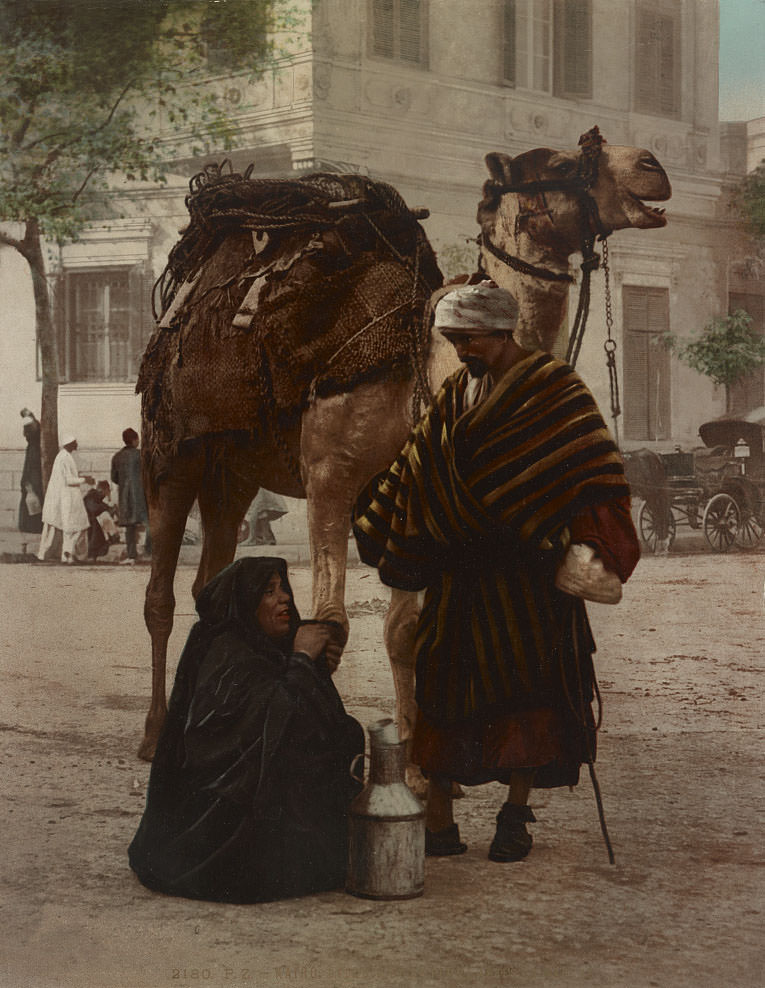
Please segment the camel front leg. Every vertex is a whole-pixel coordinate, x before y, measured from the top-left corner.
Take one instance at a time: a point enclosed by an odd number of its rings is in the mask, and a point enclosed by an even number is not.
[[[350,516],[352,503],[338,492],[334,484],[328,483],[325,476],[309,474],[306,481],[307,511],[312,568],[312,615],[319,620],[332,620],[342,624],[347,639],[349,624],[344,602]]]
[[[152,541],[151,572],[145,595],[144,619],[151,638],[152,658],[152,690],[150,704],[145,723],[144,736],[138,750],[138,758],[152,760],[167,712],[166,687],[166,666],[167,646],[173,626],[175,599],[173,591],[174,577],[186,522],[195,494],[193,478],[181,474],[180,469],[172,480],[165,481],[157,492],[148,495],[149,525]]]
[[[348,620],[344,604],[348,543],[352,507],[364,486],[372,477],[390,464],[405,440],[409,427],[407,412],[411,386],[403,382],[394,383],[386,381],[360,385],[352,392],[316,400],[304,413],[301,425],[301,466],[307,501],[307,513],[313,572],[313,616],[338,621],[348,630]]]
[[[400,739],[408,741],[410,749],[416,719],[417,709],[415,698],[415,636],[420,610],[419,596],[415,593],[392,589],[389,609],[384,620],[384,640],[390,661],[396,696],[396,721]],[[406,781],[415,794],[423,799],[427,794],[427,783],[420,770],[409,757],[406,773]]]

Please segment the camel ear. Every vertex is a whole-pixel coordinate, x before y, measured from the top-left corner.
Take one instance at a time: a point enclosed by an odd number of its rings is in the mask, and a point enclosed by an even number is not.
[[[484,159],[492,180],[500,184],[506,184],[512,181],[512,165],[513,159],[506,154],[498,152],[491,152],[486,155]]]

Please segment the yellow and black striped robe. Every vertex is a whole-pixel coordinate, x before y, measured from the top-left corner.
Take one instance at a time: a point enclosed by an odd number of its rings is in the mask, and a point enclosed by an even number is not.
[[[387,474],[357,507],[354,530],[362,560],[378,568],[383,583],[405,590],[426,590],[416,638],[418,707],[432,724],[454,724],[487,709],[521,709],[562,703],[583,670],[573,656],[589,656],[594,648],[582,601],[556,591],[553,578],[566,546],[568,524],[581,510],[629,495],[621,458],[589,390],[569,366],[540,351],[529,355],[507,372],[481,404],[464,411],[464,393],[470,377],[464,367],[448,379]]]

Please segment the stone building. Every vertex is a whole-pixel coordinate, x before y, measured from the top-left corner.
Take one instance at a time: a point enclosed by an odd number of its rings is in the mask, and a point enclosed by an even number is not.
[[[476,207],[485,177],[484,155],[495,150],[513,155],[538,146],[574,148],[580,134],[597,124],[608,142],[646,147],[660,159],[674,185],[666,229],[620,232],[610,242],[612,297],[623,412],[619,435],[624,447],[647,445],[659,449],[698,445],[697,425],[724,411],[724,395],[707,380],[677,362],[660,342],[664,331],[689,337],[713,317],[744,304],[763,332],[763,280],[737,261],[747,250],[726,206],[726,189],[746,171],[748,146],[762,153],[762,127],[720,123],[718,116],[718,6],[715,0],[389,0],[321,0],[313,6],[304,0],[312,25],[308,41],[256,83],[241,75],[212,75],[210,81],[237,121],[236,151],[224,154],[238,169],[254,161],[256,176],[293,177],[312,170],[358,171],[393,184],[409,204],[431,210],[425,228],[448,275],[475,266]],[[80,435],[82,464],[102,471],[126,425],[139,426],[139,403],[133,388],[142,350],[152,328],[150,290],[186,218],[183,202],[187,179],[209,159],[192,159],[166,137],[177,177],[167,188],[123,185],[114,189],[124,218],[87,230],[81,241],[50,254],[50,277],[56,300],[61,360],[60,428]],[[8,248],[0,248],[2,394],[0,461],[5,491],[1,524],[12,524],[22,443],[18,408],[40,406],[32,288],[23,261]],[[603,278],[594,278],[590,323],[578,366],[607,413],[609,401],[603,346],[605,335]],[[736,395],[737,407],[765,404],[761,373]]]

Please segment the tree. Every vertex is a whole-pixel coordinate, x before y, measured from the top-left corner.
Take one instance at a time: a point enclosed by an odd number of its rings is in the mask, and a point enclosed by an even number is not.
[[[120,0],[117,4],[88,0],[4,0],[0,10],[0,42],[4,51],[4,82],[0,95],[0,220],[15,226],[0,231],[0,243],[13,247],[24,257],[31,270],[42,371],[41,415],[43,468],[46,483],[58,446],[58,366],[57,343],[46,276],[45,242],[62,244],[76,239],[84,224],[108,210],[106,192],[110,176],[163,182],[170,150],[154,139],[158,113],[189,143],[191,154],[229,147],[233,128],[209,87],[200,85],[207,73],[208,56],[225,62],[228,70],[246,70],[259,75],[274,56],[273,32],[297,27],[296,11],[283,0]]]
[[[726,403],[726,412],[730,410],[730,393],[733,386],[751,373],[765,364],[765,340],[751,329],[752,319],[745,310],[739,309],[732,314],[724,317],[717,317],[707,324],[698,338],[694,340],[682,340],[669,333],[665,337],[665,341],[683,363],[711,379],[714,383],[725,387]]]
[[[734,209],[742,220],[748,231],[761,245],[765,244],[765,160],[758,165],[756,169],[746,176],[737,184],[732,193],[731,202]]]

